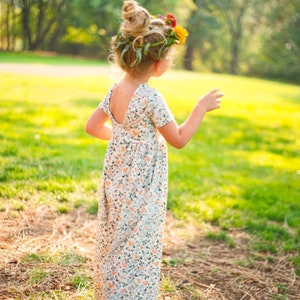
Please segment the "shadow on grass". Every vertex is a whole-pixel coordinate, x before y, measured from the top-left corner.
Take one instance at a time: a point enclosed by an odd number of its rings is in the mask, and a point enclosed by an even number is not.
[[[289,129],[278,128],[273,131],[268,127],[258,126],[239,118],[213,117],[203,123],[202,129],[188,146],[179,152],[170,148],[169,183],[169,197],[168,208],[172,210],[177,218],[190,218],[215,224],[225,228],[248,228],[255,227],[255,224],[265,224],[266,229],[270,234],[271,243],[280,244],[282,240],[282,235],[272,233],[272,228],[267,228],[267,224],[274,222],[276,226],[289,228],[283,231],[289,232],[288,239],[283,241],[283,249],[294,251],[299,251],[300,215],[300,190],[296,162],[298,150],[293,142],[293,137],[285,134]],[[222,128],[218,124],[226,124],[226,128]]]

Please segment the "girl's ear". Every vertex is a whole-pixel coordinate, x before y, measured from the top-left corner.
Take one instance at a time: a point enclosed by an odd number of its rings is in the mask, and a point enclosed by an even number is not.
[[[159,60],[155,62],[154,61],[154,66],[155,68],[159,68],[159,67],[161,63],[161,61]]]
[[[153,68],[154,74],[160,73],[162,62],[163,61],[157,61],[153,63]]]

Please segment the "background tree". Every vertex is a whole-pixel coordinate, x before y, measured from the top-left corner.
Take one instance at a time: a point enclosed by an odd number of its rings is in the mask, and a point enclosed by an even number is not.
[[[42,44],[45,40],[47,35],[52,31],[54,31],[61,18],[61,14],[63,14],[66,8],[66,4],[68,0],[54,0],[50,1],[42,0],[19,0],[19,5],[21,9],[22,22],[23,34],[23,48],[30,50],[36,50],[40,48]]]
[[[211,1],[205,1],[193,0],[193,6],[189,17],[187,21],[187,27],[189,34],[187,41],[186,51],[185,56],[184,65],[186,70],[200,69],[205,71],[209,69],[217,71],[218,59],[216,53],[216,43],[218,38],[223,36],[220,32],[222,29],[219,24],[216,17],[210,13],[210,9]]]
[[[179,23],[187,27],[189,34],[183,55],[182,66],[188,70],[195,70],[266,77],[300,82],[300,0],[294,0],[162,0],[158,1],[140,0],[140,4],[145,6],[154,14],[175,13]],[[97,57],[105,60],[110,47],[111,36],[117,33],[121,19],[121,8],[124,0],[0,0],[0,50],[36,50],[55,51],[59,53],[72,54]]]
[[[193,0],[195,6],[190,16],[188,23],[188,29],[191,34],[189,40],[186,61],[192,62],[194,60],[189,57],[191,52],[200,51],[200,57],[204,64],[210,66],[210,69],[221,72],[227,72],[233,74],[238,74],[241,61],[241,54],[246,47],[247,35],[247,29],[252,26],[253,22],[258,19],[256,10],[257,10],[259,3],[263,3],[263,1],[251,0]],[[191,64],[188,69],[194,69]]]
[[[18,15],[15,8],[16,4],[16,0],[5,0],[0,1],[0,39],[1,41],[0,45],[0,49],[5,50],[14,50],[15,46],[16,38],[18,33],[18,29],[20,28],[18,25]]]
[[[68,16],[66,16],[65,23],[64,33],[61,38],[61,42],[59,50],[63,52],[77,54],[89,54],[104,59],[107,57],[107,53],[110,47],[110,43],[111,37],[117,33],[121,19],[121,8],[123,4],[123,0],[92,0],[88,1],[84,0],[72,0],[70,6]],[[161,0],[159,3],[147,0],[142,0],[138,2],[145,6],[154,14],[167,10],[168,7],[174,7],[177,1],[167,0]]]
[[[286,1],[266,0],[192,0],[194,6],[189,16],[187,24],[190,35],[188,39],[185,61],[185,68],[189,70],[206,70],[236,74],[277,78],[296,82],[300,82],[300,33],[299,29],[300,17],[300,0],[294,0]]]
[[[219,15],[222,19],[222,21],[225,25],[227,29],[229,38],[229,48],[230,58],[229,69],[229,73],[237,75],[240,61],[240,56],[242,45],[242,41],[244,34],[244,30],[245,20],[249,9],[257,5],[257,1],[241,0],[211,0],[216,8],[217,16]]]
[[[300,0],[282,1],[270,0],[265,3],[261,20],[261,25],[259,35],[259,47],[248,64],[249,70],[248,74],[279,79],[283,79],[300,83]]]

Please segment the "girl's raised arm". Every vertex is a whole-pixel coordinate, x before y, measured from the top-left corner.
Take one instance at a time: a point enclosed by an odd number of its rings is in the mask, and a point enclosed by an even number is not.
[[[219,89],[214,89],[202,97],[201,97],[189,116],[182,125],[178,126],[175,120],[172,121],[166,125],[158,128],[160,132],[168,143],[172,146],[179,149],[185,146],[190,140],[193,136],[197,130],[206,112],[216,109],[220,107],[220,98],[225,94],[221,93],[216,94]]]

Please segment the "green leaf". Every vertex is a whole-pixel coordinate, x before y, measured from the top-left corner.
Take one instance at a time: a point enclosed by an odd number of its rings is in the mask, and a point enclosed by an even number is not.
[[[138,48],[137,53],[137,63],[140,63],[142,59],[142,52],[143,48]]]
[[[151,47],[151,43],[147,43],[144,48],[144,54],[147,55],[150,47]]]
[[[163,45],[161,47],[158,54],[159,56],[159,58],[161,58],[163,53],[163,50],[166,48],[164,47],[168,47],[168,46],[167,42],[168,43],[166,40]]]
[[[122,51],[120,58],[121,65],[125,65],[125,63],[124,56],[131,46],[131,44],[127,44]]]
[[[129,66],[132,67],[135,65],[140,63],[142,59],[142,54],[143,48],[141,47],[142,48],[138,48],[136,52],[136,58],[132,64]]]

